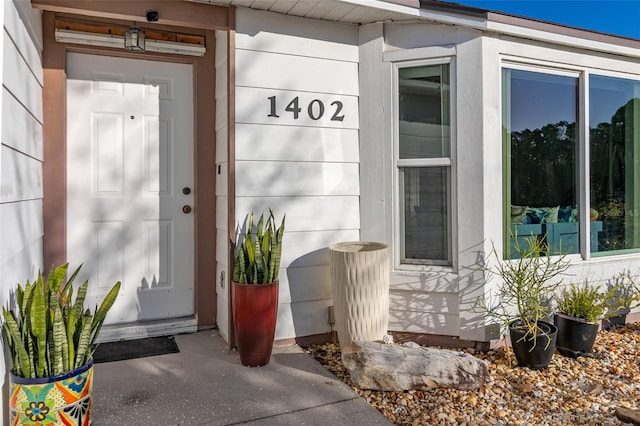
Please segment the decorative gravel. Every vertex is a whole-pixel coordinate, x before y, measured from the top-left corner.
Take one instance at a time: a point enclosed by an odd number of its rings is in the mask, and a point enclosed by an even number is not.
[[[640,322],[610,331],[600,331],[591,356],[574,359],[555,353],[548,369],[534,370],[517,366],[511,350],[504,347],[485,352],[469,349],[464,351],[490,362],[490,376],[483,387],[475,391],[460,391],[448,389],[417,390],[402,392],[394,392],[363,390],[354,385],[341,361],[339,344],[330,344],[308,346],[307,351],[337,377],[350,386],[369,403],[397,425],[444,425],[449,424],[465,426],[480,425],[624,425],[616,416],[616,410],[620,407],[635,410],[640,409]]]

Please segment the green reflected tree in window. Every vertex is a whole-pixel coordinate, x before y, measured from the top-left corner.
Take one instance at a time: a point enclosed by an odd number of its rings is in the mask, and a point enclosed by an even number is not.
[[[603,223],[603,230],[598,239],[598,252],[612,252],[637,251],[640,246],[640,82],[624,79],[592,75],[589,83],[590,103],[589,107],[590,115],[590,160],[591,208],[597,212]]]
[[[576,77],[513,69],[503,69],[503,139],[505,171],[503,192],[505,196],[504,215],[505,219],[504,236],[506,258],[518,257],[516,244],[526,244],[526,238],[534,235],[545,242],[553,254],[578,253],[579,247],[577,168],[577,145],[576,130],[578,103],[578,81]]]

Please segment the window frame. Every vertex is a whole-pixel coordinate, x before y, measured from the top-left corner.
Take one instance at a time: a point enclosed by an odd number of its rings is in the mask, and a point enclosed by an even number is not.
[[[548,65],[535,61],[525,63],[503,59],[500,63],[499,72],[499,82],[500,98],[502,151],[503,155],[502,162],[502,175],[503,187],[502,205],[503,223],[502,229],[503,253],[502,259],[511,260],[508,251],[510,235],[508,235],[511,199],[510,165],[511,148],[505,139],[505,116],[511,112],[505,110],[505,92],[503,72],[506,69],[545,74],[555,76],[575,78],[577,82],[577,94],[576,119],[580,121],[576,126],[576,188],[579,205],[589,205],[589,182],[583,185],[588,172],[588,132],[585,133],[585,125],[588,115],[588,94],[585,99],[585,90],[588,90],[588,71],[574,68],[561,68],[556,65]],[[590,255],[590,249],[587,244],[590,239],[589,214],[587,209],[579,209],[578,231],[579,243],[579,252],[565,255],[568,259],[577,258],[588,260]]]
[[[598,77],[611,78],[636,82],[640,87],[640,74],[629,74],[618,72],[599,70],[589,70],[585,72],[585,83],[584,87],[585,93],[585,103],[586,117],[585,121],[589,118],[589,111],[591,83],[591,77],[595,76]],[[616,257],[620,257],[637,256],[640,252],[640,245],[639,247],[598,252],[592,256],[585,258],[585,260],[596,259],[608,261]],[[591,192],[590,188],[591,180],[590,157],[588,156],[585,162],[586,166],[585,176],[584,179],[589,183],[587,197],[589,201],[589,206],[591,206],[590,197]],[[584,131],[586,134],[586,150],[588,154],[591,147],[590,132],[591,128],[589,122],[585,122]],[[638,172],[640,174],[640,165]],[[640,90],[636,86],[636,90]]]
[[[510,69],[577,78],[578,92],[577,119],[581,121],[576,127],[577,195],[579,205],[591,206],[591,183],[590,150],[591,145],[590,134],[590,77],[597,76],[624,79],[640,82],[640,73],[632,73],[616,70],[566,64],[550,63],[542,60],[530,59],[524,61],[520,58],[502,55],[498,71],[500,76],[499,80],[501,128],[500,133],[502,139],[503,155],[503,189],[502,204],[503,224],[502,228],[503,252],[503,259],[508,260],[506,239],[509,238],[506,234],[508,219],[508,200],[506,192],[511,189],[507,181],[510,165],[507,161],[509,151],[505,151],[505,141],[503,137],[504,118],[505,112],[503,70]],[[636,256],[640,252],[640,248],[592,254],[590,246],[591,233],[589,209],[579,209],[579,253],[566,255],[569,261],[607,261]]]
[[[424,266],[429,266],[431,271],[435,268],[445,270],[451,270],[455,268],[457,255],[456,232],[454,228],[456,213],[456,197],[455,193],[456,183],[455,161],[456,155],[456,78],[455,55],[415,60],[392,62],[393,126],[393,209],[394,223],[393,230],[394,252],[394,264],[396,270],[424,270]],[[403,69],[435,65],[449,65],[449,132],[450,144],[448,157],[400,159],[399,108],[399,71]],[[405,257],[405,227],[403,173],[404,168],[422,168],[425,167],[447,167],[447,220],[446,228],[447,260],[421,259],[412,259],[409,263]]]

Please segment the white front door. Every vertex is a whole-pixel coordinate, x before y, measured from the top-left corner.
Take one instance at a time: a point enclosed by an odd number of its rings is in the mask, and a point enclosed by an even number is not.
[[[148,321],[184,318],[194,316],[194,244],[193,203],[193,116],[192,65],[68,53],[67,64],[67,257],[71,267],[84,262],[82,279],[90,279],[86,306],[96,306],[116,281],[122,281],[121,293],[105,323],[120,326]]]

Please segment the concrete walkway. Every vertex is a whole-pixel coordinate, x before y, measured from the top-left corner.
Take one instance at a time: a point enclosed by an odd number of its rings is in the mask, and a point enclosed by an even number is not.
[[[181,353],[96,364],[94,372],[93,426],[114,426],[233,425],[241,424],[258,425],[324,425],[331,426],[361,424],[370,426],[391,424],[387,419],[352,391],[349,387],[329,373],[316,361],[296,346],[275,348],[269,365],[257,368],[241,367],[238,355],[227,350],[226,344],[217,331],[209,330],[175,337]]]

